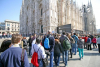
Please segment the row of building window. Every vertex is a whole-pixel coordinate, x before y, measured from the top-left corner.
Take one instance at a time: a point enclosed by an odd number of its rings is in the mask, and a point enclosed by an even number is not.
[[[12,30],[13,32],[13,29]],[[16,32],[16,29],[15,30]],[[19,29],[18,30],[19,32]]]
[[[12,26],[13,26],[13,25],[12,24]],[[16,25],[15,26],[16,28]],[[18,27],[19,27],[19,26],[18,25]]]
[[[10,26],[10,24],[7,24],[7,26]],[[13,26],[13,25],[12,24],[12,26]],[[16,25],[15,26],[16,28]],[[18,26],[19,28],[19,25]]]

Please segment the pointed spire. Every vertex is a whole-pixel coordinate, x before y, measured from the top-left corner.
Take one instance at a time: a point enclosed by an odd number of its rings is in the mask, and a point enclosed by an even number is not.
[[[76,6],[78,9],[78,2],[76,2]]]
[[[22,5],[24,5],[24,0],[22,0]]]
[[[89,5],[89,0],[88,1],[88,7]]]
[[[82,1],[82,5],[83,7],[83,3]]]
[[[91,0],[90,1],[90,5],[92,5],[91,2]]]
[[[90,5],[92,8],[92,5],[91,0],[90,1]]]
[[[73,0],[71,0],[71,4],[73,4]]]
[[[75,6],[76,4],[76,0],[75,1]]]

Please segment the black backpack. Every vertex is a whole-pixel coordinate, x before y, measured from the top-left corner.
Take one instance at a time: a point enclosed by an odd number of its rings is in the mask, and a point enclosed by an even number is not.
[[[27,40],[23,40],[23,46],[27,46]]]

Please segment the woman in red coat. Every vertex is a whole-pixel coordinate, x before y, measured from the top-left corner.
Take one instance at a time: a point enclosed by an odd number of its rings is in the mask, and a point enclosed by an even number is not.
[[[97,49],[97,45],[96,45],[97,41],[97,40],[95,36],[92,40],[93,46],[94,49],[95,47],[95,45]]]

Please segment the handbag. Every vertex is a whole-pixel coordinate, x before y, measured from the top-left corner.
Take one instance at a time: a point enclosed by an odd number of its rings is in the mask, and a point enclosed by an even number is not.
[[[46,59],[42,59],[43,63],[43,67],[47,67],[48,65],[48,58],[44,58]]]

